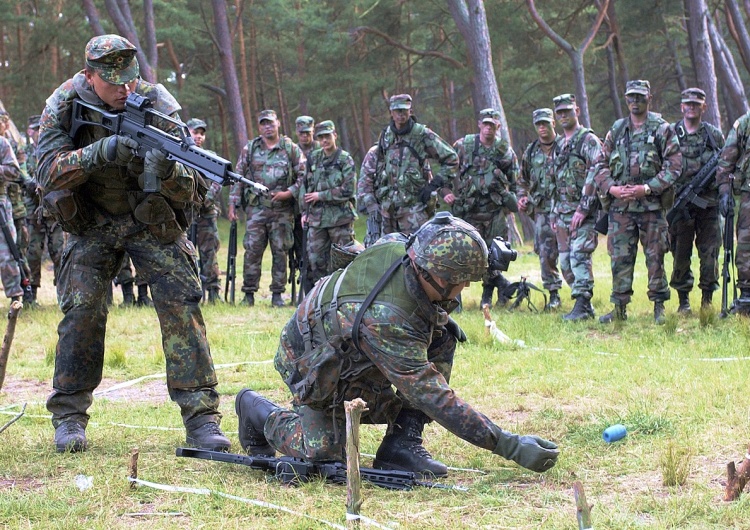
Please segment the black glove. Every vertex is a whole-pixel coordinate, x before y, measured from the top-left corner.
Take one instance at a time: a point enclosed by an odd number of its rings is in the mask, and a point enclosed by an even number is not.
[[[147,152],[144,158],[144,172],[152,171],[160,180],[165,180],[171,177],[176,164],[175,160],[169,160],[166,155],[159,150],[153,148],[151,151]]]
[[[731,192],[726,193],[721,193],[719,200],[719,210],[722,215],[726,217],[730,211],[733,212],[734,208],[734,201]]]
[[[544,472],[550,469],[554,466],[559,455],[559,451],[556,444],[534,435],[529,435],[521,436],[504,431],[501,431],[500,439],[493,453],[515,462],[523,467],[536,472]]]
[[[445,325],[445,327],[449,333],[450,333],[455,337],[458,342],[464,342],[468,339],[465,333],[457,323],[453,319],[449,317],[448,321]]]

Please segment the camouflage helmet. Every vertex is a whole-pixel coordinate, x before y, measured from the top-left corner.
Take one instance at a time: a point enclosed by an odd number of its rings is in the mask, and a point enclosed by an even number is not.
[[[345,245],[342,245],[335,243],[331,246],[330,257],[332,270],[344,268],[355,259],[358,254],[365,250],[364,245],[355,239],[351,242]]]
[[[476,229],[471,225],[447,212],[438,212],[432,219],[421,226],[411,237],[407,247],[408,254],[414,263],[431,274],[455,285],[469,281],[480,281],[488,268],[488,250],[486,244]]]

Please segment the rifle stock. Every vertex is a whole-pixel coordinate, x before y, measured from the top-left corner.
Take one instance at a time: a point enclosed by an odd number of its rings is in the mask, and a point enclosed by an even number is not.
[[[235,302],[236,265],[237,245],[237,220],[233,220],[230,224],[229,240],[228,245],[228,256],[226,277],[225,284],[225,301],[233,305]]]

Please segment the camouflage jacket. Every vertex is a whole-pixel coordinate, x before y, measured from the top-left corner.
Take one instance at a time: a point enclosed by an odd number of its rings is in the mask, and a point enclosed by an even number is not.
[[[545,153],[543,144],[537,139],[527,146],[522,157],[518,193],[519,197],[528,197],[529,201],[526,212],[530,215],[537,213],[551,213],[554,188],[554,182],[552,174],[555,152],[554,143],[549,148],[549,152]]]
[[[206,179],[206,182],[211,182],[205,196],[204,200],[199,210],[199,215],[204,218],[216,218],[221,212],[220,200],[221,196],[222,187],[219,183]],[[207,150],[207,152],[216,155],[215,151]]]
[[[25,149],[26,155],[26,171],[28,179],[35,184],[37,184],[36,175],[38,162],[36,152],[36,145],[29,140],[26,145]],[[37,193],[31,194],[25,191],[24,196],[24,200],[27,211],[27,217],[32,217],[39,205],[39,196]]]
[[[102,168],[91,169],[85,158],[82,148],[110,135],[103,127],[85,126],[81,128],[75,140],[70,137],[72,103],[76,97],[110,112],[114,110],[105,105],[86,82],[83,70],[64,83],[47,99],[40,123],[40,131],[37,153],[38,158],[37,179],[45,193],[60,190],[74,190],[85,202],[96,206],[97,211],[117,215],[132,211],[132,201],[139,202],[144,197],[138,180],[143,171],[143,158],[135,157],[127,168],[108,163]],[[165,198],[173,209],[181,211],[189,205],[198,205],[203,199],[206,187],[202,177],[194,170],[177,162],[170,178],[162,181],[159,195]],[[155,109],[178,120],[179,104],[162,85],[139,80],[134,91],[150,99]],[[175,125],[169,122],[161,123],[157,121],[153,125],[171,133],[177,133]],[[101,115],[84,110],[84,118],[94,122],[101,121]]]
[[[701,122],[697,132],[689,133],[684,126],[682,120],[673,124],[683,158],[681,173],[678,177],[675,185],[677,192],[689,183],[693,178],[715,153],[721,151],[725,142],[724,136],[719,129],[707,122]],[[702,196],[714,200],[714,205],[717,194],[717,188],[714,181],[707,187]]]
[[[649,112],[645,124],[635,131],[631,130],[630,117],[617,120],[610,129],[607,134],[594,169],[594,178],[600,195],[605,200],[611,200],[610,209],[621,212],[641,212],[662,210],[661,195],[672,188],[682,168],[682,156],[674,129],[657,113]],[[609,193],[610,186],[634,185],[646,184],[652,189],[652,194],[636,200],[628,201],[612,197]]]
[[[297,144],[301,151],[304,155],[307,158],[312,151],[317,149],[321,147],[319,141],[315,140],[310,144],[308,145],[298,144],[300,143]]]
[[[443,332],[449,316],[438,304],[431,303],[409,261],[403,261],[406,251],[402,241],[374,245],[358,255],[350,265],[333,273],[328,281],[320,281],[300,305],[282,333],[282,346],[277,351],[275,364],[293,393],[295,402],[323,409],[342,403],[344,399],[362,396],[370,405],[369,418],[378,423],[386,419],[392,421],[398,412],[401,400],[393,391],[392,386],[410,403],[456,435],[473,444],[486,449],[495,450],[501,429],[459,397],[428,358],[427,352],[435,333]],[[396,260],[402,262],[363,314],[358,348],[352,341],[352,327],[363,302],[380,278]],[[313,353],[306,355],[304,344],[286,341],[290,327],[296,327],[303,335],[309,325]],[[335,291],[337,306],[333,310],[331,303]],[[320,309],[320,317],[316,317],[316,309]]]
[[[568,140],[564,134],[557,137],[555,147],[556,151],[552,175],[554,204],[553,209],[554,214],[571,214],[578,210],[586,216],[597,206],[598,202],[592,169],[601,151],[601,141],[591,130],[580,126]]]
[[[735,121],[727,136],[726,142],[721,153],[716,178],[720,193],[729,193],[731,189],[735,194],[750,191],[750,147],[748,143],[750,136],[750,113],[746,113]]]
[[[11,182],[17,182],[21,176],[21,169],[13,149],[9,141],[4,137],[0,135],[0,195],[6,195],[6,183]]]
[[[261,136],[257,137],[246,144],[239,157],[236,167],[236,171],[248,179],[266,186],[270,193],[288,190],[292,192],[292,200],[281,203],[277,201],[272,203],[270,196],[266,197],[259,197],[253,193],[251,188],[241,182],[233,183],[230,193],[230,202],[235,206],[239,204],[272,208],[292,208],[297,197],[301,180],[305,173],[306,159],[299,147],[289,137],[281,135],[277,144],[269,149]]]
[[[392,123],[383,130],[378,141],[379,152],[376,163],[383,168],[374,172],[371,180],[363,180],[364,203],[369,204],[373,199],[384,211],[393,208],[410,208],[416,206],[420,201],[426,205],[430,197],[423,195],[431,178],[430,171],[426,165],[427,160],[436,160],[440,165],[440,172],[435,175],[443,187],[451,188],[458,168],[458,157],[452,147],[429,128],[412,120],[403,134],[396,134]]]
[[[364,158],[361,166],[359,178],[357,182],[357,202],[360,212],[375,213],[379,210],[379,205],[374,193],[375,182],[378,176],[377,172],[379,148],[377,144],[369,149]]]
[[[509,200],[509,194],[514,194],[510,199],[515,200],[515,196],[520,169],[515,153],[506,140],[496,137],[492,146],[486,147],[480,143],[478,134],[470,134],[459,140],[453,146],[459,157],[460,169],[459,174],[454,182],[453,190],[455,201],[452,209],[454,214],[460,217],[468,213],[487,213],[501,210],[505,202]]]
[[[346,225],[352,223],[357,216],[355,195],[356,181],[356,171],[353,159],[348,152],[338,149],[328,158],[322,148],[318,148],[310,153],[306,166],[306,173],[302,181],[299,193],[299,201],[300,211],[307,216],[307,226],[325,228]],[[313,192],[319,192],[319,200],[313,203],[304,203],[304,194]]]

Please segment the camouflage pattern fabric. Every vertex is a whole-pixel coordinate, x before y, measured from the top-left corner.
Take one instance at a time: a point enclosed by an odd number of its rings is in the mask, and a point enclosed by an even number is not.
[[[551,172],[553,168],[554,155],[555,151],[554,146],[545,147],[537,140],[528,145],[521,160],[518,196],[529,198],[527,213],[534,218],[535,225],[534,250],[539,257],[543,287],[549,291],[561,289],[562,280],[558,267],[558,259],[559,255],[556,232],[552,228],[552,211],[553,182]]]
[[[144,163],[135,157],[128,167],[91,160],[85,147],[107,135],[100,127],[86,127],[81,130],[75,145],[69,134],[71,102],[76,97],[104,106],[85,80],[83,72],[79,72],[74,78],[63,83],[48,100],[41,121],[38,149],[39,161],[37,177],[44,191],[73,190],[94,221],[78,235],[69,235],[63,254],[57,288],[59,304],[64,316],[59,325],[52,393],[46,402],[56,428],[63,421],[73,419],[86,425],[94,390],[101,381],[107,316],[106,293],[127,252],[150,287],[161,329],[170,398],[180,406],[183,422],[188,430],[220,420],[219,396],[215,389],[217,382],[199,303],[202,295],[196,268],[195,250],[183,230],[166,243],[161,228],[154,229],[135,219],[129,199],[142,197],[139,178]],[[205,193],[204,184],[196,172],[177,163],[167,179],[163,180],[161,193],[148,196],[161,201],[177,214],[182,212],[180,205],[188,207],[199,204]],[[134,91],[150,98],[156,109],[177,118],[178,104],[163,86],[138,80]]]
[[[321,147],[319,141],[315,140],[308,144],[298,143],[299,148],[305,157],[308,157],[311,152]]]
[[[30,271],[30,284],[34,287],[41,287],[41,272],[44,250],[46,248],[53,263],[53,285],[57,284],[63,247],[65,240],[65,235],[58,223],[52,217],[40,216],[33,216],[26,219],[29,236],[29,242],[26,256]]]
[[[20,178],[21,170],[15,154],[9,141],[0,135],[0,177],[3,185],[0,185],[0,213],[3,217],[14,239],[16,238],[16,230],[12,216],[12,207],[5,191],[5,184]],[[0,278],[2,282],[6,297],[10,298],[23,295],[23,291],[20,285],[20,272],[18,264],[13,258],[5,238],[0,233]]]
[[[345,442],[343,401],[361,397],[369,404],[362,417],[363,423],[379,424],[392,422],[402,408],[420,410],[454,434],[475,445],[490,450],[497,448],[501,429],[460,398],[449,386],[456,340],[445,328],[449,316],[439,305],[431,303],[410,266],[399,267],[372,304],[364,313],[359,348],[353,345],[351,339],[352,325],[364,299],[390,265],[405,255],[404,243],[382,243],[369,248],[357,256],[347,270],[338,290],[336,312],[328,308],[342,271],[333,272],[328,282],[319,282],[306,297],[282,332],[274,364],[293,394],[293,410],[276,409],[266,420],[264,434],[273,447],[285,454],[315,461],[341,459]],[[312,325],[311,350],[306,354],[305,338],[301,330]],[[317,322],[315,315],[319,294],[323,316]],[[305,383],[314,380],[312,387]]]
[[[708,205],[704,210],[691,203],[688,208],[689,219],[682,218],[669,225],[670,247],[673,257],[673,265],[670,286],[677,291],[691,292],[695,280],[690,266],[694,243],[697,250],[699,261],[699,289],[703,291],[716,291],[719,287],[719,255],[721,244],[721,231],[718,207],[718,187],[710,184],[701,196],[708,201]],[[716,148],[721,149],[724,145],[724,137],[720,130],[707,122],[701,122],[699,129],[693,133],[689,133],[680,122],[674,124],[683,157],[682,172],[675,185],[677,192],[687,185],[714,153],[707,142],[706,134],[712,135]]]
[[[218,261],[218,253],[220,246],[220,240],[217,219],[221,212],[219,200],[221,192],[221,186],[217,183],[213,182],[210,186],[205,199],[198,212],[196,220],[196,233],[197,239],[196,244],[200,259],[200,276],[204,290],[214,289],[218,290],[220,286],[220,269]]]
[[[488,248],[490,247],[494,238],[498,236],[507,237],[508,230],[507,217],[503,214],[491,216],[477,212],[478,213],[468,213],[461,217],[462,219],[476,228]],[[494,285],[489,275],[489,270],[482,276],[482,282],[484,286]]]
[[[137,270],[134,270],[130,256],[126,253],[122,261],[121,266],[118,271],[115,278],[115,283],[118,285],[134,284],[138,286],[144,285],[148,285],[142,274],[138,274]]]
[[[331,249],[334,244],[345,246],[351,243],[354,239],[354,230],[352,224],[347,225],[323,228],[319,227],[307,227],[307,250],[306,254],[308,263],[310,268],[308,272],[310,285],[314,284],[321,278],[328,275],[332,272],[331,257]]]

